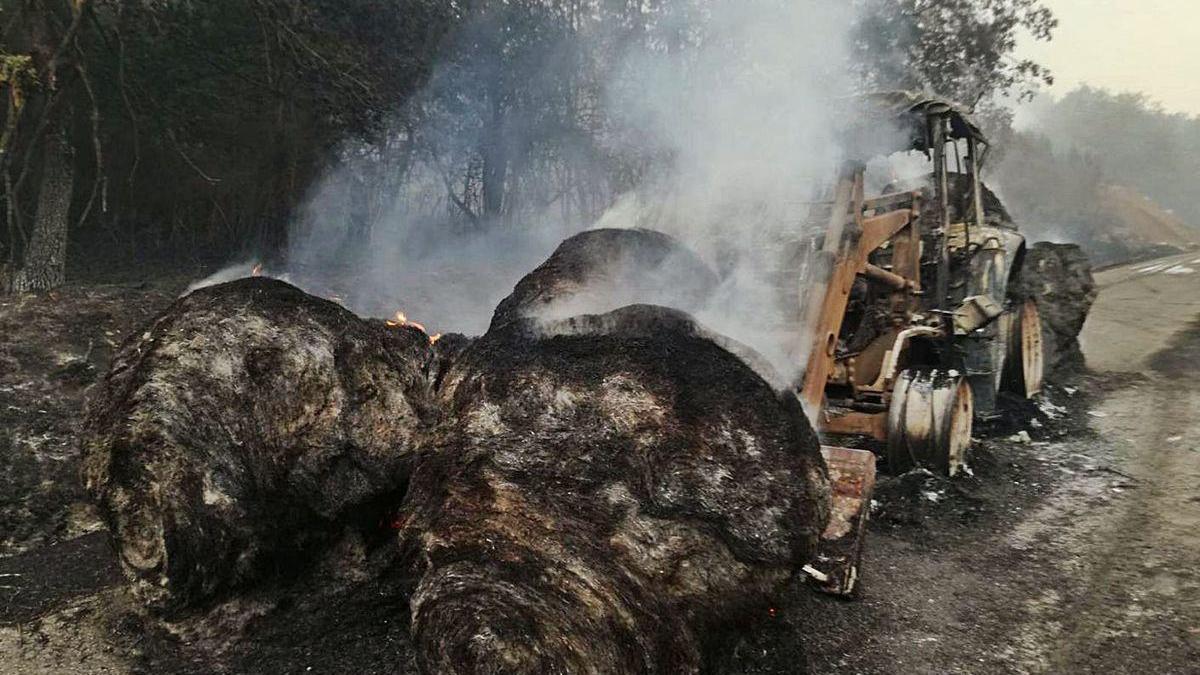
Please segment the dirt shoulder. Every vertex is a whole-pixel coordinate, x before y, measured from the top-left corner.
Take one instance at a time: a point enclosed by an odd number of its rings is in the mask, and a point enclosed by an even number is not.
[[[1054,387],[1043,407],[1017,409],[1022,424],[986,430],[975,445],[971,475],[952,480],[916,473],[898,477],[883,477],[878,490],[859,598],[843,602],[794,587],[784,601],[791,606],[738,647],[742,654],[725,672],[778,673],[796,672],[795,663],[778,659],[779,645],[804,645],[795,655],[812,673],[957,673],[1046,672],[1049,666],[1039,632],[1025,628],[1036,623],[1038,607],[1056,600],[1050,595],[1068,576],[1054,566],[1055,555],[1040,528],[1028,529],[1061,492],[1080,490],[1079,508],[1103,507],[1109,491],[1127,479],[1111,473],[1096,451],[1104,442],[1085,426],[1076,425],[1064,409],[1083,411],[1096,403],[1113,384],[1095,376],[1080,376],[1068,388]],[[1009,439],[1017,429],[1031,434],[1029,443]]]
[[[1101,273],[1101,299],[1082,336],[1090,364],[1115,372],[1131,372],[1126,385],[1113,392],[1093,411],[1091,423],[1101,438],[1113,470],[1125,478],[1104,508],[1084,510],[1058,523],[1047,516],[1045,531],[1053,531],[1062,551],[1054,563],[1067,577],[1060,606],[1044,612],[1056,631],[1046,636],[1054,642],[1048,658],[1053,669],[1064,672],[1133,672],[1196,672],[1200,660],[1200,489],[1200,272],[1200,256],[1193,254]],[[1052,503],[1061,513],[1074,505],[1068,495]]]

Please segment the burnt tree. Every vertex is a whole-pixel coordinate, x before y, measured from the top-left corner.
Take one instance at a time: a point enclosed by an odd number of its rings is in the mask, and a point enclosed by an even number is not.
[[[15,7],[4,31],[7,48],[17,52],[0,51],[0,86],[7,98],[3,133],[0,137],[0,195],[5,207],[6,236],[0,238],[0,250],[7,248],[0,272],[0,290],[37,291],[54,288],[64,283],[69,223],[75,184],[75,159],[71,139],[75,127],[81,125],[84,110],[90,114],[93,149],[98,161],[101,151],[95,131],[99,116],[88,71],[81,61],[79,36],[92,9],[90,0],[69,3],[29,2]],[[32,223],[25,211],[33,209]],[[90,198],[83,217],[92,204]]]
[[[32,230],[19,267],[14,271],[11,282],[11,291],[20,292],[39,291],[52,289],[64,284],[69,222],[74,183],[74,171],[71,149],[64,143],[52,138],[46,142],[43,172]]]

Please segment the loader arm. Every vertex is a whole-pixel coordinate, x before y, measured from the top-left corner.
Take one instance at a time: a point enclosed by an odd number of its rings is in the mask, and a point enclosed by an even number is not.
[[[878,215],[864,216],[865,201],[862,197],[862,167],[853,167],[841,180],[822,249],[818,253],[818,276],[825,276],[826,282],[813,284],[807,289],[805,305],[808,310],[806,325],[812,327],[812,340],[800,396],[811,410],[823,410],[826,384],[835,367],[838,338],[844,323],[853,284],[860,275],[892,289],[894,311],[911,311],[912,298],[920,291],[920,238],[917,226],[920,193],[901,193],[877,200],[873,204],[892,206],[892,210]],[[896,248],[891,271],[869,265],[870,254],[889,242],[894,242]]]

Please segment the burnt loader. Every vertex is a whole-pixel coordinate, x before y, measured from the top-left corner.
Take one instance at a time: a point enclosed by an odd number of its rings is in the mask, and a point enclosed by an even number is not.
[[[941,98],[908,92],[886,92],[867,96],[867,128],[848,135],[847,147],[858,153],[844,164],[815,227],[820,234],[808,242],[806,270],[799,286],[801,325],[807,328],[807,366],[795,389],[822,436],[871,438],[893,475],[921,466],[953,477],[964,469],[974,421],[995,415],[998,394],[1005,390],[1032,398],[1042,387],[1043,365],[1041,324],[1036,303],[1012,294],[1024,260],[1025,242],[993,194],[980,181],[980,170],[987,153],[987,140],[964,108]],[[834,487],[833,516],[810,574],[828,591],[844,595],[854,590],[862,534],[874,479],[874,454],[827,445],[823,448]],[[914,185],[887,185],[879,196],[866,196],[868,161],[898,153],[916,157],[930,166]],[[880,128],[895,129],[897,133],[878,133]]]

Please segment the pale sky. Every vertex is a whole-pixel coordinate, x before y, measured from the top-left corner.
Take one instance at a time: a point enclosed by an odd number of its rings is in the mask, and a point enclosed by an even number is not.
[[[1161,103],[1168,111],[1200,115],[1200,0],[1042,0],[1056,14],[1060,22],[1051,43],[1032,42],[1029,38],[1018,48],[1020,54],[1048,66],[1055,76],[1054,95],[1063,95],[1081,82],[1117,91],[1142,91]]]

